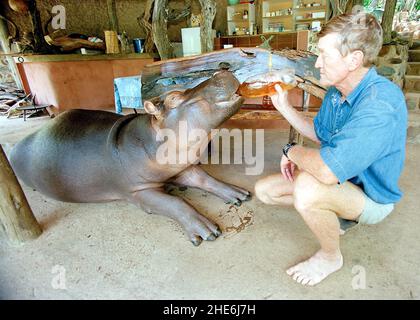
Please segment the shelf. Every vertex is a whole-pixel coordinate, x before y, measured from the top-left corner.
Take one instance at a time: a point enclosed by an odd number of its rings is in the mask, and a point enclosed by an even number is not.
[[[305,0],[301,1],[293,0],[262,0],[258,7],[259,20],[261,24],[261,31],[268,32],[268,29],[276,30],[277,27],[288,29],[295,30],[299,24],[311,26],[311,24],[317,27],[320,22],[321,26],[325,24],[329,15],[330,7],[330,0]],[[227,18],[231,20],[228,24],[228,34],[235,30],[234,22],[233,17],[229,16],[229,13],[241,10],[238,8],[229,8]],[[307,4],[314,1],[320,5],[307,7],[301,4]],[[241,30],[246,24],[239,21],[235,23]],[[254,8],[252,7],[253,17],[250,23],[255,23],[256,20]],[[271,15],[276,13],[284,13],[280,15]],[[265,16],[268,12],[270,16]],[[252,30],[250,26],[247,30]],[[248,12],[251,13],[251,7]],[[323,15],[325,17],[319,17]],[[299,17],[302,19],[297,19]]]
[[[316,6],[314,7],[307,7],[297,8],[293,8],[293,10],[310,11],[325,10],[328,8],[325,6]]]
[[[235,33],[243,33],[245,36],[247,32],[251,34],[254,32],[255,20],[255,4],[245,3],[241,3],[234,5],[228,5],[226,13],[227,15],[227,34],[232,35]]]
[[[267,31],[263,33],[268,35],[272,34],[277,34],[292,33],[297,31],[289,30],[285,30],[283,31]]]
[[[293,18],[293,15],[281,15],[279,16],[273,16],[267,17],[263,17],[263,19],[268,19],[283,18]]]
[[[240,3],[233,5],[227,5],[227,7],[242,7],[240,6],[244,7],[242,6],[255,5],[248,2],[244,2],[246,3]]]
[[[296,18],[295,23],[305,22],[318,21],[324,21],[327,19],[323,18],[314,18],[310,19],[301,19],[297,20]]]
[[[125,59],[123,60],[132,59],[152,59],[156,57],[153,54],[145,53],[112,54],[82,55],[84,54],[48,54],[44,55],[40,54],[16,54],[15,59],[14,57],[16,63],[29,62],[57,62],[68,61],[105,60],[116,60]],[[19,61],[17,57],[23,57],[24,61]]]

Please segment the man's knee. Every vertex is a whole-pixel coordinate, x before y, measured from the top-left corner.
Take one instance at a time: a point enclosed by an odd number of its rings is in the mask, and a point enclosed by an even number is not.
[[[294,205],[296,209],[301,213],[305,213],[309,211],[313,208],[322,200],[321,198],[323,194],[323,186],[315,177],[310,174],[306,172],[301,172],[295,181],[294,198]]]
[[[255,196],[262,202],[268,204],[270,204],[270,197],[268,193],[269,188],[270,188],[266,179],[259,179],[255,185]]]

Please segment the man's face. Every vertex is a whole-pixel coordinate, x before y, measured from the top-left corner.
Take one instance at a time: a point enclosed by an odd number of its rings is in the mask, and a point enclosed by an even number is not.
[[[337,48],[336,43],[338,43],[338,35],[334,33],[325,36],[319,39],[318,46],[320,52],[318,58],[316,62],[315,67],[320,69],[320,74],[321,76],[320,81],[321,85],[326,86],[336,86],[342,82],[346,78],[349,73],[348,64],[347,65],[348,59],[342,56],[340,52]]]

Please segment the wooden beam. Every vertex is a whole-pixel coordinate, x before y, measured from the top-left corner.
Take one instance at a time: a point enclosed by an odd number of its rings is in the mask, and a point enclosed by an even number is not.
[[[1,145],[0,146],[0,222],[6,235],[11,243],[16,244],[20,244],[28,240],[36,238],[42,233],[42,229],[36,220],[29,205],[22,189],[10,165]]]
[[[250,77],[268,72],[269,51],[261,48],[235,48],[211,52],[196,56],[179,58],[156,62],[145,66],[142,71],[142,97],[143,101],[157,97],[174,90],[183,90],[194,87],[209,78],[223,66],[231,70],[241,83]],[[283,50],[279,51],[274,51],[272,57],[272,65],[274,70],[281,70],[284,68],[293,68],[296,75],[306,82],[302,89],[311,91],[310,93],[318,97],[323,97],[323,88],[318,89],[319,85],[319,70],[315,68],[316,56],[307,52],[292,50]]]
[[[285,120],[281,113],[276,110],[255,110],[239,109],[241,110],[230,118],[230,119],[235,120]],[[318,113],[313,111],[303,112],[299,112],[306,117],[310,117],[312,118]]]

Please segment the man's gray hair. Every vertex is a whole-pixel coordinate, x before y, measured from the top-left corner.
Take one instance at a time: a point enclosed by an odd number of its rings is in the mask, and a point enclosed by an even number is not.
[[[334,33],[338,35],[338,39],[337,48],[343,56],[355,51],[358,50],[362,51],[364,55],[363,66],[368,67],[374,63],[382,47],[383,41],[383,32],[381,26],[375,17],[367,13],[362,12],[354,14],[345,14],[334,17],[326,24],[318,34],[318,38]]]

